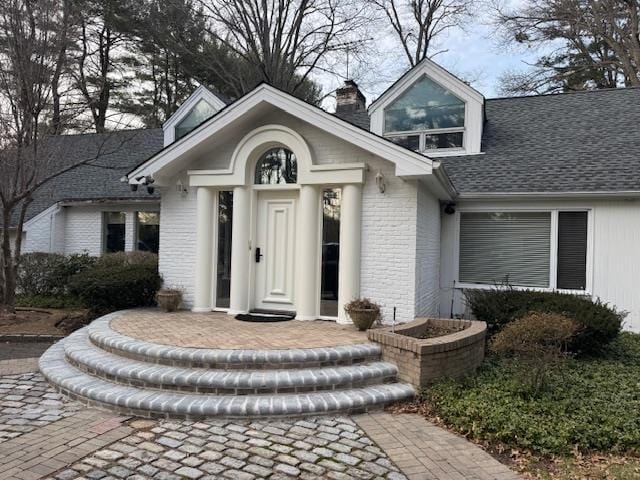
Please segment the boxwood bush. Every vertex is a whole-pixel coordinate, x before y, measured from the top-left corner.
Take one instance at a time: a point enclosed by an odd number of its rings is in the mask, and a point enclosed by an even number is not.
[[[86,306],[97,312],[101,313],[123,309],[154,305],[154,295],[163,283],[155,265],[117,264],[97,265],[93,268],[80,273],[72,277],[69,283],[69,292],[83,301]]]
[[[621,331],[622,323],[626,314],[598,300],[594,301],[587,297],[556,292],[542,292],[527,290],[517,290],[512,288],[496,289],[487,290],[472,290],[466,294],[467,301],[476,319],[487,322],[490,335],[497,333],[507,324],[531,312],[552,313],[563,315],[575,321],[578,327],[568,346],[569,351],[576,353],[594,353],[599,351],[617,337]]]

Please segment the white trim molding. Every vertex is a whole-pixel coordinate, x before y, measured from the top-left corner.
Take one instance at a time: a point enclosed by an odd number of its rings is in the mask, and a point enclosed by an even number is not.
[[[262,84],[246,95],[221,111],[188,135],[166,147],[127,175],[129,183],[140,183],[136,178],[155,177],[157,185],[163,185],[163,170],[177,162],[184,162],[186,167],[192,156],[195,147],[212,138],[222,129],[237,121],[254,109],[266,103],[366,151],[389,161],[395,164],[397,177],[418,178],[431,175],[433,164],[429,157],[402,147],[347,122],[299,99],[266,84]]]

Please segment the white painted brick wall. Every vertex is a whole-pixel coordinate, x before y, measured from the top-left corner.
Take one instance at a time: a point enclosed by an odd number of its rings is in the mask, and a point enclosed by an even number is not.
[[[103,213],[111,211],[125,212],[125,251],[131,251],[135,250],[135,232],[136,224],[135,220],[137,211],[158,211],[158,205],[140,204],[142,205],[112,205],[90,206],[73,206],[65,207],[64,238],[64,252],[68,254],[75,253],[86,253],[97,256],[102,254],[103,232]]]
[[[195,265],[196,235],[196,205],[195,188],[190,188],[188,196],[183,197],[172,188],[162,188],[161,193],[160,235],[159,258],[159,269],[164,281],[164,286],[181,288],[184,292],[184,307],[190,308],[193,304]]]
[[[417,213],[416,258],[416,295],[415,299],[416,309],[415,316],[440,316],[439,308],[440,298],[439,280],[440,276],[440,207],[438,199],[430,193],[425,185],[420,184],[418,190]]]
[[[393,319],[393,307],[397,307],[396,322],[406,322],[414,319],[415,305],[415,275],[417,185],[415,181],[404,181],[394,176],[394,166],[388,162],[377,159],[369,161],[370,169],[363,192],[361,266],[361,295],[381,304],[383,322],[389,324]],[[375,182],[375,175],[380,170],[385,177],[386,189],[384,194],[380,193]]]
[[[87,253],[91,255],[97,256],[102,253],[102,210],[96,207],[65,207],[66,211],[65,232],[65,246],[64,253],[68,254],[81,253]]]

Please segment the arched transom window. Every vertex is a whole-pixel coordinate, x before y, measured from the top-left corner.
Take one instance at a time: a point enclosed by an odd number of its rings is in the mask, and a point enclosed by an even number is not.
[[[394,101],[384,109],[384,128],[385,136],[391,140],[408,148],[420,151],[438,149],[461,149],[464,144],[463,140],[465,123],[465,102],[429,78],[425,76],[416,82]]]
[[[255,179],[255,184],[288,184],[297,182],[297,161],[294,153],[285,148],[277,147],[269,150],[262,155],[256,164]]]

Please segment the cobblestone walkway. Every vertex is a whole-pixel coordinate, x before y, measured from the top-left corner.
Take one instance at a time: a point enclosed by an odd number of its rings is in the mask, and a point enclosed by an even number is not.
[[[311,479],[422,479],[426,480],[477,479],[514,480],[517,476],[476,446],[415,416],[380,413],[350,417],[318,417],[301,420],[248,422],[217,420],[199,422],[179,421],[161,421],[122,417],[106,412],[86,408],[77,403],[64,400],[50,388],[39,373],[2,375],[8,371],[16,371],[16,365],[0,364],[0,478],[4,480],[118,480],[191,480],[230,479],[247,480],[267,478],[273,480],[290,478]]]
[[[6,441],[69,416],[82,409],[82,405],[72,402],[63,402],[62,396],[50,389],[40,374],[31,372],[24,374],[0,376],[0,444]]]
[[[290,422],[244,423],[223,421],[191,422],[158,422],[146,420],[134,420],[128,425],[135,429],[135,433],[74,464],[53,477],[58,480],[116,478],[151,478],[159,480],[200,479],[225,478],[243,480],[267,478],[273,480],[282,478],[321,479],[402,479],[406,478],[378,447],[348,417],[328,418],[323,417]]]

